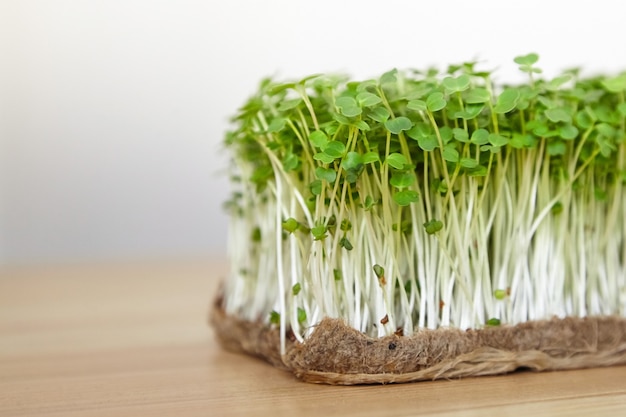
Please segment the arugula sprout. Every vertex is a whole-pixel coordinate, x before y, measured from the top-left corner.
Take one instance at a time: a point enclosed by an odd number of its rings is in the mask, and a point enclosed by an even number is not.
[[[626,314],[626,73],[608,77],[580,78],[577,70],[568,71],[551,80],[542,79],[537,54],[527,54],[514,60],[529,81],[520,85],[493,85],[489,71],[477,71],[475,62],[452,65],[445,71],[390,71],[377,78],[358,82],[337,76],[317,75],[284,84],[267,78],[233,118],[234,129],[226,134],[225,144],[233,156],[233,185],[237,188],[227,207],[232,211],[229,250],[235,268],[226,287],[225,308],[253,321],[262,316],[281,328],[283,349],[287,328],[302,342],[314,324],[326,316],[342,317],[356,329],[380,337],[401,327],[406,336],[418,329],[452,326],[464,329],[568,315]],[[388,325],[376,325],[386,316]]]

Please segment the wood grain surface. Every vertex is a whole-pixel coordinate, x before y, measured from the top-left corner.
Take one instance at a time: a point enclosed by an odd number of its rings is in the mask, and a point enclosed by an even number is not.
[[[289,374],[255,359],[222,351],[215,341],[207,322],[208,309],[219,281],[226,276],[227,263],[222,259],[187,261],[158,261],[127,263],[7,267],[0,269],[0,416],[369,416],[402,416],[425,415],[450,416],[555,416],[626,415],[626,367],[544,373],[520,372],[503,376],[379,386],[334,387],[302,383]]]

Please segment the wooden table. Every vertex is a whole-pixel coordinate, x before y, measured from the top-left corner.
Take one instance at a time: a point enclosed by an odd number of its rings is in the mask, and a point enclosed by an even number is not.
[[[227,274],[227,264],[220,259],[194,261],[94,264],[36,267],[5,267],[0,269],[0,416],[208,416],[402,416],[430,414],[440,416],[481,415],[533,416],[564,415],[572,416],[626,415],[626,367],[547,373],[520,372],[504,376],[380,386],[337,387],[307,384],[258,360],[222,351],[215,341],[207,322],[208,307],[220,279]]]

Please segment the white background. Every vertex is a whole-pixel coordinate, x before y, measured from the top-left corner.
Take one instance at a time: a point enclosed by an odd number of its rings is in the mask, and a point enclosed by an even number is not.
[[[515,81],[517,76],[512,57],[532,51],[541,54],[540,64],[549,76],[571,66],[583,66],[588,73],[615,72],[626,68],[624,16],[619,1],[467,1],[332,0],[300,1],[76,0],[0,0],[0,263],[54,262],[225,254],[226,218],[220,206],[228,194],[228,183],[223,173],[228,157],[219,147],[229,118],[254,90],[259,80],[268,75],[291,78],[319,72],[346,72],[359,78],[375,76],[391,68],[441,66],[473,59],[485,60],[485,68],[496,69],[501,80]]]

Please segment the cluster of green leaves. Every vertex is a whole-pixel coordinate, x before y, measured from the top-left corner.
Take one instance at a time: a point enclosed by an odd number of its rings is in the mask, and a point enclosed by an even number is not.
[[[547,158],[554,167],[554,175],[563,175],[564,167],[590,166],[609,179],[626,177],[616,160],[616,150],[625,139],[626,100],[626,73],[610,77],[580,78],[578,70],[569,70],[550,80],[536,78],[541,72],[536,53],[514,58],[520,70],[528,74],[528,82],[520,85],[493,86],[490,72],[478,70],[475,62],[449,66],[446,71],[388,71],[378,78],[357,82],[342,77],[315,75],[296,82],[280,83],[267,79],[262,82],[258,93],[245,104],[234,119],[235,129],[227,135],[226,144],[235,150],[237,157],[252,167],[251,181],[261,190],[271,181],[277,168],[292,176],[306,189],[310,204],[339,204],[342,190],[347,186],[349,198],[357,198],[361,207],[368,209],[387,195],[399,206],[406,206],[419,201],[421,184],[429,184],[439,193],[451,191],[462,176],[485,178],[493,174],[502,154],[522,153],[532,149],[542,149],[536,157]],[[359,181],[365,175],[388,190],[365,196],[356,194]],[[328,222],[322,222],[305,231],[312,233],[315,239],[324,239],[328,230]],[[434,219],[423,225],[428,233],[436,233],[443,225]],[[290,233],[302,229],[293,218],[284,227]]]

